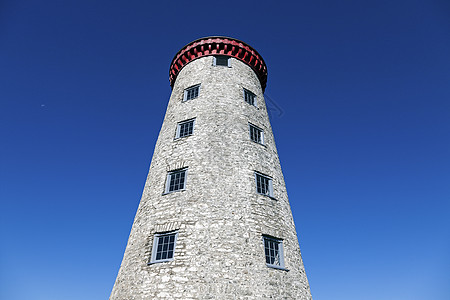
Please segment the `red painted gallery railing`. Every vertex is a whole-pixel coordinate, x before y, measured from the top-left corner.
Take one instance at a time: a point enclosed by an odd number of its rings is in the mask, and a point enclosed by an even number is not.
[[[200,57],[215,55],[221,55],[233,57],[245,63],[251,67],[257,75],[260,81],[263,91],[265,90],[267,79],[267,68],[265,63],[260,54],[254,49],[242,41],[236,39],[225,37],[205,37],[192,42],[183,47],[175,56],[170,65],[169,76],[170,83],[172,87],[181,69],[188,63]]]

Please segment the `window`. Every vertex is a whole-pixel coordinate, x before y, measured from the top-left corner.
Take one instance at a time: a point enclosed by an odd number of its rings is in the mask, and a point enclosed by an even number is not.
[[[178,170],[170,172],[169,173],[167,177],[166,186],[166,193],[168,193],[183,190],[185,189],[185,185],[187,172],[187,169],[180,169],[182,170]]]
[[[193,86],[188,88],[184,90],[184,97],[183,101],[191,100],[192,99],[197,98],[199,94],[199,90],[200,84]]]
[[[177,127],[176,138],[180,138],[188,136],[193,134],[194,123],[195,119],[191,119],[191,120],[184,121],[177,124]]]
[[[255,94],[244,88],[244,98],[245,102],[249,103],[248,104],[256,106],[255,100],[256,96]]]
[[[263,236],[264,247],[265,253],[266,262],[267,266],[271,267],[284,269],[284,264],[283,247],[282,240],[275,238],[267,236]]]
[[[230,62],[230,61],[229,57],[225,56],[214,56],[214,58],[213,65],[218,66],[224,66],[231,67]]]
[[[263,130],[249,123],[250,139],[255,142],[260,144],[264,144],[264,134]]]
[[[259,173],[255,172],[255,176],[257,191],[257,193],[271,197],[273,197],[273,190],[272,179],[266,176]]]
[[[173,260],[175,247],[178,233],[176,232],[170,232],[166,233],[161,233],[155,234],[153,243],[152,254],[151,258],[150,263],[155,263]]]

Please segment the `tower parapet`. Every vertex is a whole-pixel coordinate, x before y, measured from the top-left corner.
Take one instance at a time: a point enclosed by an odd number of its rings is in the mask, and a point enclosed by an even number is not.
[[[245,63],[253,69],[259,78],[263,91],[265,90],[267,79],[267,67],[262,57],[257,51],[247,44],[237,39],[226,37],[206,37],[195,40],[184,46],[175,56],[171,63],[169,73],[170,84],[173,87],[175,81],[181,69],[187,64],[196,59],[206,56],[217,55],[221,55],[235,58]]]

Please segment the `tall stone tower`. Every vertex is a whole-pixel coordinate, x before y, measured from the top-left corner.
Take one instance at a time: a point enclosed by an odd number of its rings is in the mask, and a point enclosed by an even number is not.
[[[312,299],[302,260],[288,197],[263,94],[267,79],[267,69],[264,61],[257,51],[242,41],[225,37],[209,37],[196,40],[183,47],[175,56],[170,67],[170,82],[173,89],[154,152],[143,194],[132,228],[121,266],[111,295],[110,300],[173,299],[296,299]]]

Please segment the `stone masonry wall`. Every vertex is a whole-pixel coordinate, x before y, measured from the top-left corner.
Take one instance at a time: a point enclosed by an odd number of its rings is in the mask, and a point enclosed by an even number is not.
[[[180,72],[173,88],[162,127],[157,142],[143,194],[134,222],[119,272],[110,299],[115,300],[168,299],[312,299],[302,260],[284,181],[260,83],[252,69],[241,61],[231,58],[231,67],[213,66],[213,55],[191,61]],[[147,265],[151,256],[154,234],[178,229],[178,237],[173,261]],[[266,265],[262,235],[268,235],[283,239],[285,267],[288,271],[271,268]],[[164,194],[167,172],[183,167],[188,167],[186,190]],[[256,193],[254,171],[273,177],[273,198]],[[188,137],[175,139],[177,123],[195,117],[194,134]],[[253,142],[249,137],[249,122],[264,130],[264,145]],[[184,89],[197,84],[201,84],[198,98],[183,102]],[[243,87],[256,94],[256,107],[244,102]]]

